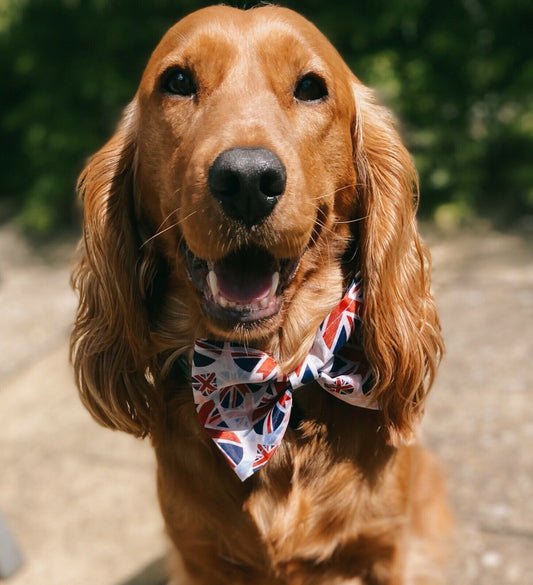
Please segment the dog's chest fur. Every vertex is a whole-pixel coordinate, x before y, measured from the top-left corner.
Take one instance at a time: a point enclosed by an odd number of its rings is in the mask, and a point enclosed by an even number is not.
[[[352,575],[369,575],[378,563],[381,568],[392,564],[398,552],[399,533],[406,528],[402,520],[408,505],[408,486],[398,489],[410,456],[406,449],[398,451],[386,445],[378,432],[381,413],[349,406],[328,395],[318,385],[301,389],[294,398],[301,420],[297,429],[289,428],[280,449],[266,467],[242,484],[199,424],[188,388],[183,388],[171,402],[165,427],[154,439],[159,467],[158,477],[160,501],[170,538],[178,545],[190,574],[197,575],[200,584],[227,574],[229,583],[263,582],[267,583],[313,583],[313,574],[321,575],[319,583]],[[391,529],[390,519],[398,518],[397,526]]]

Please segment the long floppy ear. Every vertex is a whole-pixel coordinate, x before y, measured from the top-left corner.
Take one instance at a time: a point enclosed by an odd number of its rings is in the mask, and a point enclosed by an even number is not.
[[[84,207],[83,237],[80,246],[81,257],[72,277],[73,286],[79,292],[79,305],[75,324],[71,339],[71,356],[82,401],[97,421],[106,426],[142,436],[150,432],[158,398],[150,381],[148,357],[149,327],[144,298],[155,273],[154,263],[149,251],[141,247],[136,218],[134,184],[136,149],[137,106],[135,99],[125,111],[116,133],[88,162],[78,181],[78,191]]]
[[[376,104],[371,90],[359,83],[353,83],[356,109],[354,131],[354,156],[358,187],[358,216],[360,220],[360,259],[364,285],[363,340],[366,354],[373,367],[375,378],[373,393],[383,411],[391,442],[411,439],[416,423],[423,412],[426,395],[433,381],[435,371],[443,351],[443,345],[438,317],[430,290],[430,255],[419,239],[415,215],[418,201],[418,179],[412,160],[394,127],[394,122],[388,110]]]

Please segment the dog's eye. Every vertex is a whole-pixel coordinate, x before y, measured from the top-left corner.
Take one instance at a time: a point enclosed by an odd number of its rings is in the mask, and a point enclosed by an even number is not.
[[[311,102],[325,99],[328,95],[328,91],[324,80],[316,74],[307,74],[300,78],[297,83],[294,90],[294,97],[300,101]]]
[[[182,69],[172,69],[163,75],[162,83],[161,86],[163,90],[168,93],[185,97],[188,97],[196,94],[197,88],[191,73]]]

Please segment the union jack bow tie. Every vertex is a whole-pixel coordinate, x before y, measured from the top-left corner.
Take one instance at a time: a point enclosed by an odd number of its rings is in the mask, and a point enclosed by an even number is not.
[[[199,418],[206,431],[225,456],[237,475],[243,481],[268,462],[280,444],[289,423],[293,390],[315,381],[331,394],[351,405],[375,409],[376,405],[368,395],[372,382],[372,373],[361,348],[355,341],[354,329],[359,326],[362,303],[361,277],[358,273],[343,298],[321,324],[309,354],[295,371],[284,375],[275,360],[269,354],[232,343],[197,339],[195,343],[191,376],[194,400]]]

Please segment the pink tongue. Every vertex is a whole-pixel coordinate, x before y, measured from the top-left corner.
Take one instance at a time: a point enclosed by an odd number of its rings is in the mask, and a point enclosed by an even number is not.
[[[231,302],[242,304],[249,304],[262,299],[268,296],[272,283],[272,273],[259,271],[259,267],[243,272],[238,270],[236,266],[232,266],[225,265],[214,268],[217,276],[218,288],[221,295]]]

